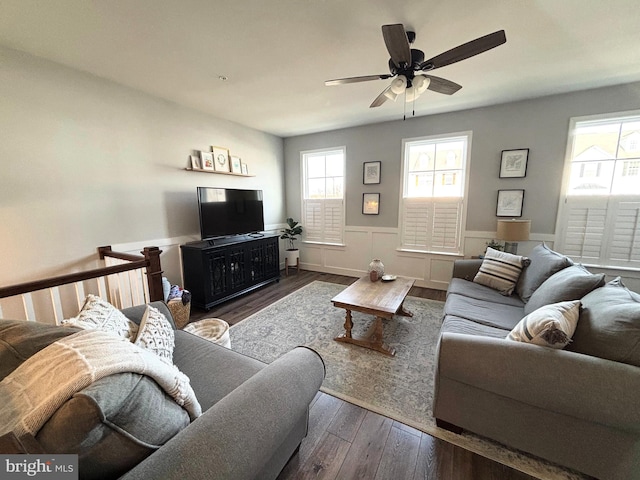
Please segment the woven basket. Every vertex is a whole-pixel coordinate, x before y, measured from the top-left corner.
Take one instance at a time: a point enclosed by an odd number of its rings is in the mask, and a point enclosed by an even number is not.
[[[189,322],[190,314],[190,306],[191,302],[189,302],[185,305],[182,303],[182,299],[176,298],[177,299],[170,300],[167,305],[172,315],[175,324],[178,329],[184,328]]]

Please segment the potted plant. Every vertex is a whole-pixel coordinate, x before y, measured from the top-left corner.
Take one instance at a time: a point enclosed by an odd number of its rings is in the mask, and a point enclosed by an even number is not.
[[[280,238],[288,241],[286,252],[285,251],[288,266],[293,266],[298,265],[299,257],[299,250],[295,246],[294,242],[298,236],[302,234],[302,226],[291,218],[287,218],[286,221],[288,228],[281,230],[282,234]]]

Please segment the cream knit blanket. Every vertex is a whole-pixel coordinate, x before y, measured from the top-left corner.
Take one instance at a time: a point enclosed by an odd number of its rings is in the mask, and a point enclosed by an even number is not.
[[[54,342],[28,359],[0,383],[0,436],[12,431],[18,436],[28,433],[34,436],[57,409],[76,393],[100,378],[116,373],[131,372],[146,375],[152,378],[181,406],[188,412],[192,420],[201,415],[201,408],[190,385],[189,378],[172,365],[164,362],[156,355],[109,333],[93,330],[83,330]]]

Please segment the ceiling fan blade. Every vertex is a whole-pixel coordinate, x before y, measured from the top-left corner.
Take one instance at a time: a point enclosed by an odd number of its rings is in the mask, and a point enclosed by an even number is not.
[[[325,81],[325,85],[328,86],[339,85],[353,83],[375,80],[383,79],[387,79],[393,76],[389,74],[381,74],[379,75],[373,75],[353,77],[338,79],[329,80]]]
[[[427,60],[420,65],[420,70],[431,70],[452,64],[479,54],[496,47],[506,42],[506,38],[504,30],[500,30],[458,46],[432,58]]]
[[[431,80],[427,89],[442,94],[451,95],[455,93],[462,88],[462,86],[446,79],[430,75],[424,75]]]
[[[402,24],[393,24],[389,25],[383,25],[382,28],[383,38],[387,49],[394,64],[398,67],[411,64],[411,51],[410,46],[406,32]]]
[[[391,86],[389,86],[384,90],[383,90],[381,94],[374,100],[370,106],[370,108],[373,108],[381,106],[389,98],[385,95],[391,88]]]

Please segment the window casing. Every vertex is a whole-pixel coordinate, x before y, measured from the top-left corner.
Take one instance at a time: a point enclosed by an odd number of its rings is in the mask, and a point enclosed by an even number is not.
[[[563,190],[560,202],[557,228],[558,236],[558,249],[575,260],[589,265],[640,268],[640,112],[572,119],[569,133]]]
[[[344,227],[344,192],[345,150],[344,146],[330,149],[302,152],[301,156],[303,176],[303,183],[302,187],[303,195],[303,218],[302,222],[305,233],[305,241],[332,244],[342,244]]]
[[[403,140],[403,167],[400,209],[400,240],[402,249],[438,253],[462,254],[462,236],[465,213],[465,204],[471,137],[471,131],[443,136],[434,136]]]

